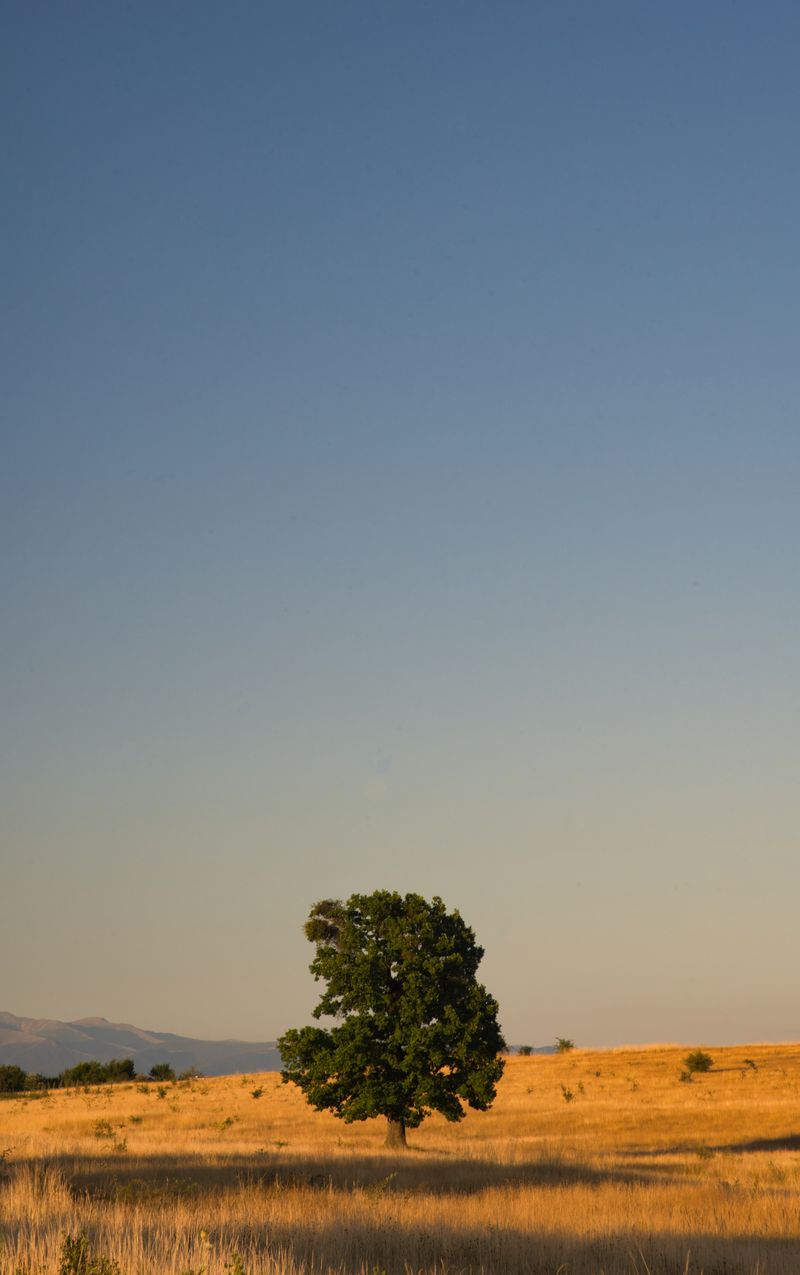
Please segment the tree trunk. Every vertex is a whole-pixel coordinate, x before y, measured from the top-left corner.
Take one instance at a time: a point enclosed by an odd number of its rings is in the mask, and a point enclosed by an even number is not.
[[[407,1148],[405,1123],[402,1117],[397,1120],[387,1116],[387,1131],[385,1145],[388,1149],[397,1150],[403,1150]]]

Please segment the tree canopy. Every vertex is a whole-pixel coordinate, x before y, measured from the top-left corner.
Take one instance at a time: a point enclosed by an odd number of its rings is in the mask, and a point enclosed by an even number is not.
[[[406,1127],[415,1128],[434,1110],[453,1122],[464,1118],[464,1104],[485,1111],[493,1101],[504,1064],[498,1053],[505,1047],[497,1019],[497,1003],[475,977],[484,952],[457,911],[448,912],[440,897],[429,902],[419,895],[377,891],[369,895],[355,894],[345,902],[325,899],[314,906],[303,929],[317,950],[309,970],[327,985],[312,1016],[339,1020],[333,1028],[309,1027],[288,1030],[278,1042],[283,1062],[282,1079],[297,1084],[315,1109],[328,1110],[348,1123],[384,1115],[388,1122],[387,1145],[404,1146]]]

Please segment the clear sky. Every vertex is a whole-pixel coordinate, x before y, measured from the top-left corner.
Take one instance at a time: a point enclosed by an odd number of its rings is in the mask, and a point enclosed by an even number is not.
[[[23,3],[4,6],[0,45],[3,134],[2,691],[0,1010],[60,1019],[95,1014],[186,1034],[267,1039],[306,1020],[317,997],[301,926],[314,900],[382,887],[440,895],[475,927],[508,1040],[541,1044],[566,1034],[581,1044],[798,1038],[799,581],[800,9],[795,3],[347,3]]]

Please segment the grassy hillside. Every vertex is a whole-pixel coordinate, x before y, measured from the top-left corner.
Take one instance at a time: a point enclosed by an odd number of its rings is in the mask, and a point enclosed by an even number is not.
[[[685,1047],[630,1049],[509,1060],[494,1108],[454,1126],[434,1117],[412,1134],[406,1155],[386,1155],[382,1122],[350,1126],[309,1110],[301,1097],[272,1073],[161,1085],[127,1085],[8,1099],[0,1103],[0,1150],[5,1168],[0,1197],[0,1272],[18,1275],[58,1272],[64,1234],[86,1230],[94,1256],[116,1260],[123,1275],[240,1272],[256,1275],[338,1271],[374,1275],[413,1272],[559,1272],[563,1275],[675,1272],[786,1275],[800,1271],[800,1045],[711,1049],[716,1069],[685,1084],[678,1079]]]

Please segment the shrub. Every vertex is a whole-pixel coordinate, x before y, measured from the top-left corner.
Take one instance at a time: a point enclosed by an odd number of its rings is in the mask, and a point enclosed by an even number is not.
[[[518,1054],[522,1056],[529,1056],[533,1053],[531,1045],[523,1045],[518,1048]]]
[[[120,1267],[116,1261],[103,1256],[93,1257],[90,1250],[86,1232],[82,1232],[74,1238],[68,1233],[63,1238],[58,1275],[121,1275]]]
[[[149,1075],[152,1080],[157,1081],[174,1081],[176,1077],[174,1069],[168,1062],[161,1062],[153,1065],[150,1070]]]
[[[559,1053],[566,1053],[574,1049],[575,1045],[574,1039],[556,1037],[556,1048]]]
[[[684,1066],[687,1072],[691,1075],[698,1073],[707,1073],[713,1068],[713,1058],[707,1053],[698,1049],[687,1054],[683,1060]]]

